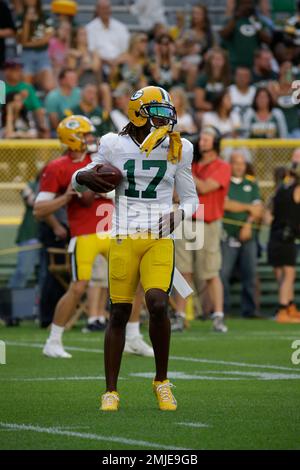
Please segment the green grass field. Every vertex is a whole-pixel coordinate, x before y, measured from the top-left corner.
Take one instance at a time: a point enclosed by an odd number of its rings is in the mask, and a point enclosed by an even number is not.
[[[47,331],[40,331],[32,322],[10,330],[0,326],[0,339],[5,341],[7,346],[7,365],[0,365],[0,449],[142,449],[163,450],[168,449],[300,449],[300,365],[293,365],[291,361],[293,340],[300,339],[300,325],[278,325],[270,320],[232,320],[228,322],[230,330],[227,335],[212,334],[210,322],[195,321],[187,332],[174,334],[172,339],[169,377],[176,386],[175,393],[179,405],[177,412],[160,412],[151,389],[151,382],[154,368],[153,359],[124,354],[119,385],[121,397],[121,407],[118,413],[101,413],[98,409],[98,398],[104,389],[103,366],[103,334],[83,335],[78,328],[65,334],[65,344],[74,357],[70,360],[56,360],[44,358],[41,353],[41,347],[47,335]]]

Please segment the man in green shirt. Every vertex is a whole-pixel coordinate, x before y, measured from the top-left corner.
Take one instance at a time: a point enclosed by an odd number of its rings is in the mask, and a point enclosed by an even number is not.
[[[221,276],[224,288],[224,312],[229,314],[230,306],[230,281],[235,268],[238,267],[242,286],[242,293],[241,312],[243,317],[251,318],[256,316],[255,287],[257,256],[257,231],[253,226],[261,220],[263,208],[260,197],[259,189],[254,177],[246,175],[247,163],[243,150],[235,150],[232,154],[230,162],[232,170],[231,182],[227,199],[225,202],[225,209],[223,229],[222,254],[222,263]]]
[[[78,106],[75,106],[72,110],[73,115],[82,115],[90,119],[96,129],[96,133],[97,137],[100,137],[111,131],[114,129],[108,113],[104,111],[102,107],[99,106],[98,101],[98,90],[96,85],[92,84],[86,84],[82,90],[81,95],[81,100]]]
[[[76,70],[70,69],[63,69],[59,74],[58,78],[59,86],[47,94],[45,101],[45,105],[47,113],[49,116],[50,123],[53,136],[56,136],[56,130],[60,121],[72,113],[72,109],[79,105],[81,90],[77,85],[78,83],[78,78]]]
[[[261,43],[271,44],[272,35],[266,23],[256,15],[254,0],[240,0],[237,5],[233,16],[227,20],[223,28],[220,33],[223,42],[222,46],[228,50],[230,62],[234,71],[237,66],[244,66],[250,68],[253,66],[254,56],[255,50],[258,49]]]
[[[36,118],[40,132],[40,136],[45,138],[49,136],[49,132],[48,126],[46,122],[45,116],[45,112],[33,86],[23,81],[22,63],[18,59],[7,59],[4,65],[4,77],[6,88],[6,96],[12,93],[21,93],[24,99],[24,104],[27,110],[33,112]]]

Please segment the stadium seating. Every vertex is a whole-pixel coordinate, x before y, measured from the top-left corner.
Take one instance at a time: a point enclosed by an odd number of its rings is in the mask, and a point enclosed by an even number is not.
[[[133,3],[128,0],[112,0],[112,4],[113,16],[117,19],[125,23],[132,31],[140,29],[136,17],[130,13],[130,5]],[[213,24],[216,28],[223,22],[226,0],[204,0],[202,3],[208,7],[210,15]],[[182,0],[165,0],[166,11],[171,24],[175,18],[175,11],[180,10],[189,11],[192,6],[199,3],[197,0],[189,0],[186,2],[182,2]],[[77,16],[77,20],[79,24],[85,24],[92,19],[95,8],[95,2],[92,0],[86,0],[83,5],[79,2],[79,12]],[[45,9],[50,9],[51,0],[45,0]]]

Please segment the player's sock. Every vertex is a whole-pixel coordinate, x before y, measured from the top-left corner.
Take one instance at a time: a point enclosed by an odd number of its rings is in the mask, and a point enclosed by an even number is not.
[[[186,316],[185,312],[179,311],[178,310],[175,314],[175,315],[183,318],[184,320],[186,317]]]
[[[224,318],[224,313],[220,311],[217,311],[213,313],[211,317],[212,319],[219,318]]]
[[[64,331],[64,327],[59,326],[52,323],[50,332],[49,341],[60,342],[62,341],[62,336]]]
[[[126,338],[129,339],[140,335],[140,331],[139,322],[128,322],[126,326]]]
[[[171,331],[174,332],[178,331],[182,332],[184,330],[185,324],[185,320],[186,316],[185,312],[179,311],[178,311],[174,314],[176,315],[172,318],[171,319]]]
[[[102,324],[105,324],[106,323],[106,319],[105,316],[101,315],[102,316],[97,316],[97,320]]]
[[[92,324],[97,321],[98,317],[96,316],[92,316],[88,318],[88,323],[89,325]]]

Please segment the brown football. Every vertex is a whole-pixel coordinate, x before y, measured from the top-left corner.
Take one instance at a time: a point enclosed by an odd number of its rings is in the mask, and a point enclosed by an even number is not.
[[[120,184],[123,177],[121,171],[116,167],[108,163],[101,165],[101,167],[97,168],[97,172],[101,177],[114,186],[113,190],[114,189]]]
[[[81,206],[86,207],[90,207],[93,205],[95,198],[95,193],[91,191],[86,191],[82,193],[79,193],[78,196],[78,202]]]

